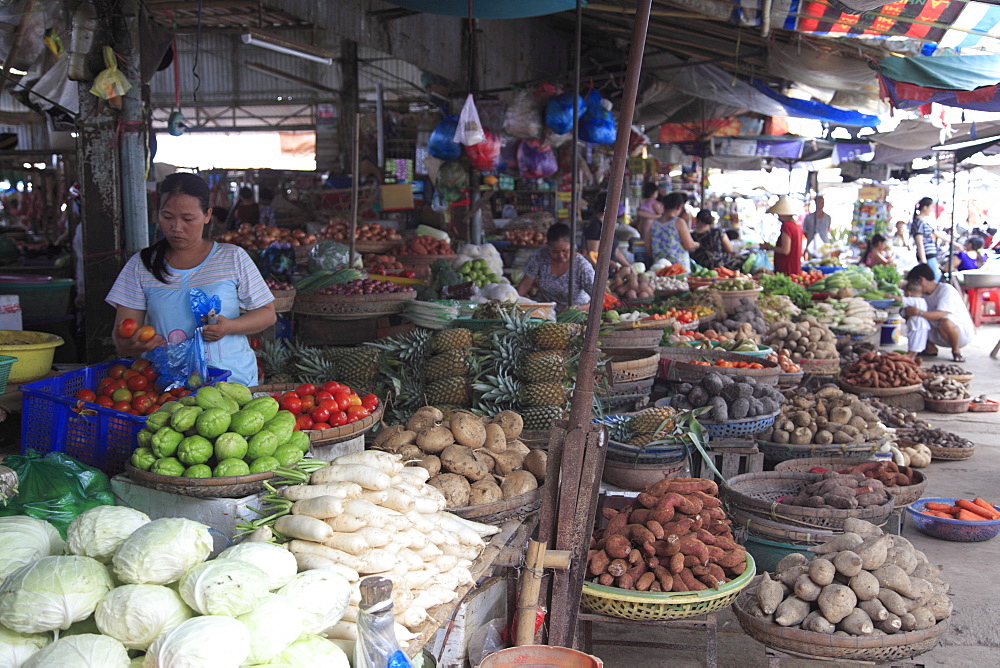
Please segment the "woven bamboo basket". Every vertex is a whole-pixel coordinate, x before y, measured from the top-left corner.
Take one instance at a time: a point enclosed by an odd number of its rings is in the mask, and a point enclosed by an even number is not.
[[[938,460],[955,461],[965,460],[971,458],[975,452],[975,447],[967,448],[951,448],[937,447],[926,443],[931,452],[932,459]]]
[[[840,360],[839,358],[827,360],[815,360],[803,359],[797,362],[802,369],[803,373],[807,375],[836,375],[840,369]]]
[[[366,433],[379,423],[384,412],[384,402],[380,401],[375,411],[365,418],[356,422],[323,430],[310,430],[306,432],[313,446],[327,446],[356,438]],[[285,392],[294,390],[298,385],[292,384],[270,384],[251,387],[250,390],[255,399],[260,396],[272,396],[276,398]],[[365,393],[354,388],[359,395]]]
[[[912,385],[893,388],[874,388],[854,385],[839,378],[838,382],[842,389],[853,394],[869,394],[876,397],[883,397],[898,396],[917,392],[922,388],[921,384]]]
[[[582,606],[593,612],[607,616],[633,620],[678,620],[701,615],[728,607],[754,578],[756,567],[752,556],[747,552],[746,567],[743,573],[720,587],[696,592],[644,592],[605,586],[585,581],[583,585]]]
[[[787,389],[796,387],[801,383],[804,376],[804,372],[783,373],[785,372],[779,374],[778,379],[778,387],[781,389]]]
[[[692,290],[711,285],[720,280],[719,278],[696,278],[688,276],[687,280],[690,289]]]
[[[756,441],[766,460],[773,462],[779,462],[796,459],[821,457],[828,458],[869,458],[881,447],[881,442],[863,443],[853,445],[841,444],[831,444],[825,445],[811,444],[803,445],[781,444],[761,439]]]
[[[400,293],[352,295],[296,295],[293,310],[300,314],[339,320],[365,319],[398,313],[404,309],[407,302],[415,298],[416,291],[408,290]]]
[[[933,649],[949,628],[949,620],[945,619],[928,629],[880,636],[838,636],[785,627],[754,617],[748,610],[755,600],[756,582],[743,590],[733,604],[733,609],[742,628],[746,634],[768,647],[810,657],[851,661],[869,661],[879,664],[887,664],[917,656]]]
[[[612,329],[606,332],[602,331],[599,339],[602,350],[633,348],[654,348],[658,347],[663,337],[663,331],[659,329]]]
[[[777,386],[780,370],[777,363],[769,360],[726,351],[708,350],[699,350],[675,347],[661,347],[660,351],[661,363],[659,375],[669,381],[682,382],[696,382],[708,373],[713,372],[722,374],[754,377],[757,382]],[[738,361],[761,364],[764,368],[760,369],[744,369],[692,364],[693,361],[704,361],[713,363],[719,360]]]
[[[364,254],[374,253],[375,254],[385,254],[403,243],[402,240],[391,241],[389,240],[370,240],[366,241],[358,240],[354,243],[356,252]]]
[[[655,348],[647,349],[613,349],[604,351],[611,359],[611,369],[613,380],[615,384],[648,379],[656,376],[660,358],[659,351]]]
[[[241,498],[264,490],[264,481],[273,477],[273,472],[268,472],[238,476],[205,478],[187,478],[161,475],[141,470],[126,461],[125,472],[135,483],[148,488],[180,495],[201,498]]]
[[[868,458],[802,458],[804,459],[788,460],[775,465],[775,471],[807,472],[816,467],[821,467],[833,470],[841,470],[873,460]],[[914,483],[910,485],[886,487],[887,491],[893,496],[895,509],[907,506],[923,496],[927,481],[925,475],[919,471],[913,470]]]
[[[538,510],[542,504],[543,486],[524,494],[492,503],[460,508],[449,508],[448,511],[460,517],[485,524],[499,525],[510,519],[522,518]]]
[[[939,400],[930,398],[926,396],[924,397],[925,409],[932,412],[950,414],[966,413],[969,409],[971,399]]]
[[[737,476],[720,486],[720,496],[729,507],[741,509],[746,512],[789,524],[807,527],[841,529],[846,518],[863,519],[879,525],[892,513],[893,501],[891,495],[887,502],[879,506],[846,510],[827,508],[811,508],[781,504],[776,499],[795,493],[805,485],[821,479],[821,474],[772,471],[774,472],[750,473]]]
[[[728,314],[741,305],[741,299],[746,299],[751,302],[756,302],[762,291],[762,287],[750,290],[744,290],[734,291],[720,290],[718,291],[724,307]]]
[[[971,374],[943,374],[947,377],[962,383],[967,384],[971,383],[974,378],[974,374],[970,373]]]
[[[293,290],[271,290],[271,292],[274,297],[274,307],[276,313],[283,313],[291,311],[294,304],[296,294],[296,290],[292,289]]]
[[[829,541],[841,532],[825,529],[806,528],[786,524],[766,518],[735,508],[730,508],[726,513],[732,519],[734,535],[742,542],[741,538],[744,533],[766,539],[786,543],[803,543],[803,552],[809,547]]]

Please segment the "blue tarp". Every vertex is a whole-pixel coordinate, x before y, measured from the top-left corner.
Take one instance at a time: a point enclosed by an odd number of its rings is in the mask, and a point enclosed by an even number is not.
[[[757,90],[776,101],[788,110],[787,116],[812,119],[844,126],[853,126],[874,127],[880,125],[880,119],[876,116],[853,111],[839,109],[822,103],[788,97],[772,90],[759,80],[754,80],[753,84]]]
[[[575,0],[471,0],[473,17],[484,19],[507,19],[540,16],[575,9],[576,5]],[[392,4],[426,13],[462,17],[468,17],[470,12],[470,0],[392,0]]]
[[[924,87],[957,91],[969,91],[1000,83],[1000,55],[948,55],[950,56],[884,57],[878,63],[878,72],[885,77],[894,81],[908,83]]]

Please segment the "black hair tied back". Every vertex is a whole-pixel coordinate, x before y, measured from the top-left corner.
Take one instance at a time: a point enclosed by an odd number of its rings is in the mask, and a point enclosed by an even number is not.
[[[169,244],[166,238],[159,240],[150,246],[140,251],[140,258],[147,270],[161,283],[167,283],[167,277],[169,273],[167,269],[166,258],[166,253],[169,248]]]
[[[198,200],[203,213],[207,214],[210,208],[210,190],[206,181],[196,174],[177,172],[166,177],[161,183],[158,190],[161,208],[172,196],[180,194],[191,196]],[[147,270],[161,283],[167,283],[167,277],[170,273],[167,269],[166,254],[170,247],[168,242],[165,238],[140,251],[140,258]]]

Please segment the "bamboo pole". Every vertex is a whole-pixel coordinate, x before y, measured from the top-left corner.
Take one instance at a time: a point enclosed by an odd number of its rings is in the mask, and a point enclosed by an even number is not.
[[[353,128],[352,149],[352,175],[351,198],[351,212],[349,226],[349,266],[353,267],[356,255],[356,239],[359,202],[360,174],[360,120],[361,116],[359,112],[355,112]]]
[[[536,614],[541,586],[546,550],[546,545],[540,541],[529,540],[525,567],[521,575],[521,585],[517,608],[518,616],[515,639],[515,646],[521,646],[534,644]]]

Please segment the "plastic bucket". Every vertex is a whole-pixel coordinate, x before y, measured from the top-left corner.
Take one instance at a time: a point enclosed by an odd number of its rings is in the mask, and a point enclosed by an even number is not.
[[[47,333],[27,331],[0,330],[0,355],[14,357],[19,360],[10,368],[8,381],[13,384],[17,384],[35,380],[43,377],[51,370],[55,349],[65,343],[61,337]]]
[[[793,553],[803,553],[810,561],[813,555],[808,551],[809,545],[782,543],[748,535],[743,542],[744,547],[753,557],[758,573],[773,572],[778,562],[784,557]]]
[[[604,664],[599,658],[576,650],[560,647],[537,645],[530,645],[505,649],[490,655],[479,664],[477,668],[505,668],[509,666],[529,666],[533,668],[602,668]]]

